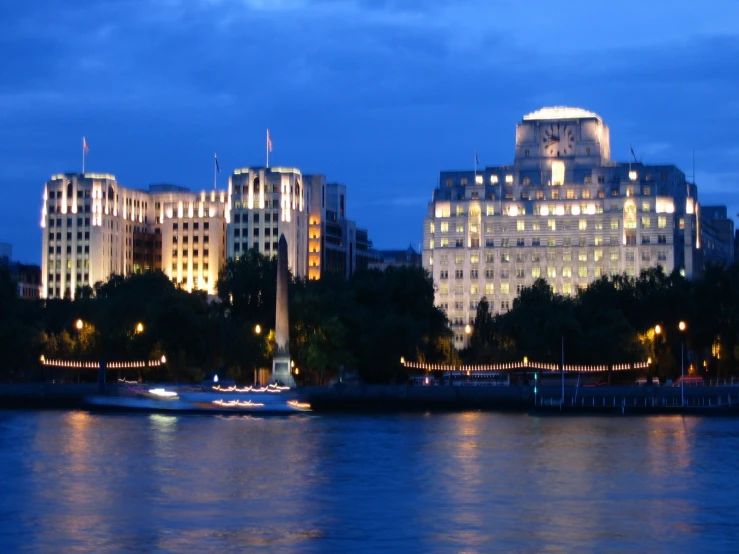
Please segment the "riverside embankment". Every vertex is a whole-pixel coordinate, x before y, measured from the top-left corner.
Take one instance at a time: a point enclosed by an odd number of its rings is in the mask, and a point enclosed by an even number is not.
[[[301,400],[309,402],[316,413],[344,412],[398,412],[479,410],[554,413],[655,414],[676,412],[724,415],[739,415],[739,386],[693,387],[642,387],[636,386],[566,387],[563,401],[561,387],[539,387],[536,392],[528,385],[500,387],[433,387],[393,385],[341,385],[328,387],[301,387],[296,390]],[[2,384],[0,388],[0,409],[86,409],[85,397],[98,394],[98,384]],[[118,387],[114,384],[107,384],[106,395],[116,395]]]

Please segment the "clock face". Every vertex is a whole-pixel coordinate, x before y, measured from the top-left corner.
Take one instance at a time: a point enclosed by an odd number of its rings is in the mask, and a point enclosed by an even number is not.
[[[574,128],[570,125],[566,123],[551,123],[542,127],[542,148],[545,155],[554,156],[567,156],[574,154],[575,142],[575,137]]]

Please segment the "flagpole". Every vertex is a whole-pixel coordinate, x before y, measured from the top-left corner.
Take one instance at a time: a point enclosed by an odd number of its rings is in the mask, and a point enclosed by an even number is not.
[[[82,146],[82,173],[84,176],[85,170],[85,137],[83,137]]]
[[[269,135],[269,131],[267,128],[266,141],[266,167],[268,170],[269,166],[269,150],[270,152],[269,143],[270,142]]]
[[[218,153],[214,154],[214,190],[217,190],[217,165],[218,167],[217,160],[217,154]]]

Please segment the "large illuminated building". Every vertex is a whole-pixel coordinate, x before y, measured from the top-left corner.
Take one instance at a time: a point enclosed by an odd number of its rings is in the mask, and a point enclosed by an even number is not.
[[[299,169],[278,167],[237,169],[230,178],[229,191],[230,221],[228,226],[227,251],[229,258],[237,258],[251,248],[270,256],[276,255],[279,236],[284,233],[288,247],[288,265],[292,275],[303,278],[317,279],[328,273],[349,277],[358,270],[366,269],[371,258],[371,243],[366,230],[357,227],[355,222],[346,218],[346,186],[335,183],[327,183],[325,176],[320,174],[302,175]]]
[[[308,258],[308,192],[299,169],[280,167],[237,168],[229,179],[228,204],[230,215],[227,236],[227,254],[229,258],[237,258],[252,248],[268,256],[276,256],[280,235],[285,234],[288,250],[288,267],[294,276],[307,277]]]
[[[284,233],[288,247],[288,266],[294,276],[315,279],[326,273],[337,273],[347,277],[359,269],[366,268],[371,255],[367,232],[346,218],[346,186],[326,182],[324,175],[304,175],[296,168],[238,168],[229,179],[228,190],[193,192],[186,188],[168,184],[150,185],[147,191],[120,186],[112,174],[56,174],[45,184],[41,223],[43,229],[42,298],[73,298],[79,287],[91,286],[115,274],[127,275],[160,270],[186,290],[201,290],[215,295],[218,275],[227,258],[237,258],[252,248],[268,256],[276,256],[279,237]]]
[[[702,271],[699,206],[696,185],[687,182],[684,173],[674,166],[611,162],[609,128],[597,114],[577,108],[545,108],[524,116],[516,129],[515,157],[512,165],[489,167],[475,171],[442,171],[424,222],[423,266],[431,272],[437,289],[435,302],[445,310],[453,326],[458,347],[464,344],[464,326],[473,321],[479,300],[486,296],[494,313],[508,311],[519,291],[541,277],[546,279],[556,293],[571,294],[604,275],[626,274],[637,277],[642,269],[661,265],[667,273],[676,268],[690,279]]]
[[[148,191],[130,189],[119,185],[113,175],[92,173],[78,174],[56,174],[45,185],[42,212],[42,298],[73,298],[78,287],[91,286],[115,274],[126,275],[160,269],[188,290],[200,289],[214,295],[218,272],[225,258],[225,224],[226,198],[224,192],[195,194],[186,189],[169,185],[152,185]]]

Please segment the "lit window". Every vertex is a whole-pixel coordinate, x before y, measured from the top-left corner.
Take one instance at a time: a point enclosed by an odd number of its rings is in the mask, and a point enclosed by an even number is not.
[[[636,181],[638,177],[638,175],[636,171],[629,171],[629,179],[632,181]]]
[[[537,267],[533,267],[535,268],[531,268],[531,277],[535,279],[537,279],[541,277],[541,268]]]
[[[580,220],[579,221],[579,230],[586,230],[587,228],[587,220],[582,219]]]
[[[547,277],[551,279],[554,278],[556,278],[557,274],[556,267],[551,267],[551,266],[547,268]]]
[[[563,185],[565,178],[565,166],[564,162],[557,160],[552,162],[552,185],[556,186],[559,185]]]
[[[490,178],[490,183],[492,184],[496,184],[500,181],[499,180],[497,175],[491,175]]]
[[[518,220],[516,223],[517,232],[518,231],[524,231],[525,229],[525,221],[523,220]]]
[[[667,226],[667,220],[666,216],[659,216],[658,219],[658,228],[666,228]]]
[[[510,288],[509,283],[505,282],[507,283],[502,283],[500,284],[501,294],[506,295],[510,293]]]
[[[481,175],[476,175],[475,177],[475,181],[477,185],[482,185],[483,183],[483,176]]]
[[[505,178],[505,183],[509,185],[513,184],[513,175],[506,175]]]

